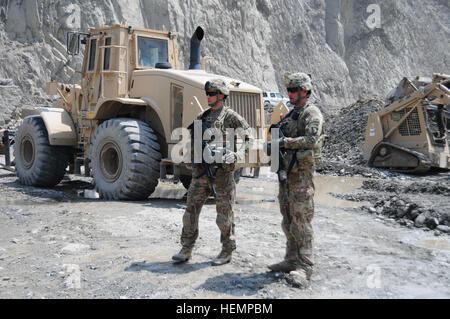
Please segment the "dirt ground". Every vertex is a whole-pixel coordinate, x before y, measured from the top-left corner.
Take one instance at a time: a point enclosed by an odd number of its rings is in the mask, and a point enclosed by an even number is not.
[[[203,209],[200,221],[200,235],[191,261],[177,266],[170,257],[178,251],[185,201],[183,186],[166,181],[160,183],[155,193],[147,201],[135,202],[105,201],[83,197],[92,189],[91,179],[69,175],[54,190],[21,186],[12,172],[0,168],[0,298],[254,298],[450,298],[450,241],[444,224],[441,228],[417,227],[387,214],[376,203],[384,198],[401,197],[406,202],[432,203],[439,214],[439,220],[445,224],[445,213],[450,205],[449,195],[425,192],[398,194],[397,188],[402,191],[413,182],[422,182],[425,177],[401,177],[393,179],[372,179],[363,177],[316,175],[316,210],[314,219],[316,267],[309,288],[301,289],[292,284],[290,275],[269,272],[267,265],[280,261],[284,255],[285,238],[280,226],[281,218],[278,207],[276,175],[272,174],[258,179],[242,178],[237,188],[237,201],[234,209],[237,239],[237,249],[230,264],[212,268],[210,262],[220,251],[219,231],[215,223],[216,214],[214,200],[210,198]],[[450,173],[443,172],[425,179],[427,183],[438,183],[448,190]]]

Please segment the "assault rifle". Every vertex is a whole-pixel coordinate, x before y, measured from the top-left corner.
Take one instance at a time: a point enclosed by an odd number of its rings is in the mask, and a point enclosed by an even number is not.
[[[287,172],[284,166],[284,161],[286,150],[284,147],[279,147],[279,163],[277,173],[278,177],[281,187],[284,201],[286,202],[288,201],[286,189],[286,184],[287,178],[291,171],[296,161],[296,156],[293,155],[289,164]],[[283,121],[290,116],[292,116],[294,120],[298,120],[299,113],[297,110],[293,110],[277,123],[270,126],[269,130],[272,131],[273,128],[278,129],[279,137],[284,138],[285,135],[281,127]],[[270,157],[271,153],[271,142],[267,142],[267,147],[266,145],[267,153]]]
[[[203,140],[203,134],[205,131],[210,129],[202,120],[202,132],[201,136],[202,140],[202,163],[196,163],[192,162],[192,167],[194,168],[197,166],[201,165],[204,171],[200,174],[193,178],[199,178],[206,174],[211,187],[212,192],[214,197],[218,197],[217,196],[215,188],[214,183],[216,176],[217,169],[221,167],[221,163],[207,163],[203,158],[203,154],[206,149],[208,154],[209,158],[214,158],[219,151],[223,153],[220,155],[224,155],[226,151],[226,148],[223,148],[223,150],[219,150],[215,149],[210,145],[208,141]],[[192,144],[194,141],[194,122],[188,128],[191,132],[191,138]]]

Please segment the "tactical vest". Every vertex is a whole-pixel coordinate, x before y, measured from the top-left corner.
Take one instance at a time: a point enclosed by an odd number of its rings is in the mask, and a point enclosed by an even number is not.
[[[231,123],[226,123],[227,115],[232,115],[228,118],[231,120],[234,118],[232,118],[234,111],[229,108],[230,107],[223,106],[223,108],[220,112],[216,118],[214,111],[210,108],[205,111],[196,118],[201,120],[205,123],[208,128],[218,130],[222,134],[223,142],[223,147],[227,147],[227,137],[226,132],[227,128],[232,128]],[[235,168],[235,163],[229,164],[222,163],[221,166],[225,171],[233,171]],[[231,151],[236,152],[236,137],[234,143],[234,147]]]
[[[317,107],[309,103],[305,105],[305,106],[298,110],[292,109],[279,125],[286,137],[290,137],[294,138],[307,135],[306,134],[307,117],[312,108]],[[295,167],[304,167],[316,164],[320,161],[322,148],[325,140],[325,136],[322,121],[320,136],[315,145],[312,149],[308,149],[288,150],[285,160],[288,164],[294,154],[297,158],[297,165],[295,165],[293,169],[295,172]]]

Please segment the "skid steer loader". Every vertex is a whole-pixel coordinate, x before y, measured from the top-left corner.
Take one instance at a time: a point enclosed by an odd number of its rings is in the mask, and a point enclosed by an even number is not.
[[[450,165],[449,138],[450,110],[450,75],[434,73],[432,78],[416,77],[412,82],[405,77],[396,88],[391,91],[387,97],[388,104],[382,109],[369,115],[365,135],[365,143],[363,149],[364,158],[368,161],[369,166],[390,169],[401,172],[414,173],[424,173],[433,167],[449,169]]]
[[[219,77],[224,79],[231,87],[227,105],[242,115],[256,132],[261,131],[260,139],[264,139],[264,110],[262,100],[262,90],[256,87],[238,80],[205,72],[201,68],[200,43],[204,36],[204,30],[198,26],[191,40],[190,70],[179,70],[177,33],[134,28],[125,23],[91,29],[87,32],[72,31],[67,33],[67,50],[70,55],[80,54],[81,44],[85,45],[80,84],[47,83],[46,94],[58,94],[61,98],[52,107],[39,109],[39,114],[26,117],[16,133],[15,142],[16,171],[21,183],[27,185],[51,187],[59,183],[69,167],[71,173],[91,175],[101,198],[137,200],[146,198],[154,191],[160,177],[171,173],[188,188],[191,177],[190,165],[173,161],[172,150],[179,141],[179,136],[171,135],[175,128],[187,128],[200,112],[208,108],[203,86],[208,80]],[[244,163],[240,166],[261,166],[258,154],[254,163]],[[249,152],[261,152],[254,148]]]

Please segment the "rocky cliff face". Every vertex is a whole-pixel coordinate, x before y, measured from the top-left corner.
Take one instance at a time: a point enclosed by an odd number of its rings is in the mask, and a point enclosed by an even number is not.
[[[375,94],[385,95],[404,76],[429,75],[433,72],[449,73],[450,4],[448,0],[411,1],[407,0],[244,0],[191,0],[187,1],[167,0],[60,0],[0,0],[0,78],[10,78],[19,89],[24,98],[34,103],[46,104],[44,85],[52,76],[62,82],[78,81],[76,70],[80,68],[81,59],[69,57],[65,49],[65,32],[71,29],[86,30],[88,26],[117,23],[126,20],[133,26],[178,31],[181,65],[186,68],[189,63],[189,40],[197,25],[202,26],[206,32],[201,55],[215,57],[207,65],[208,71],[241,79],[265,89],[284,92],[283,77],[284,72],[305,71],[311,73],[316,87],[315,96],[324,108],[334,111],[366,95]],[[1,113],[0,124],[8,120],[8,115],[19,105],[11,103],[11,96],[16,94],[2,93],[0,100]]]

